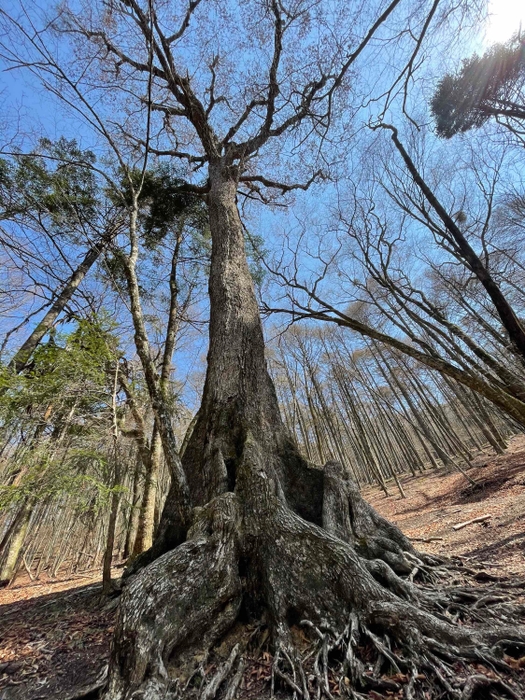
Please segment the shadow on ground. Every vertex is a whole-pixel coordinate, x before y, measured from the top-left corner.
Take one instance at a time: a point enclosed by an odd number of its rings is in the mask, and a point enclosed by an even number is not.
[[[95,680],[107,662],[115,611],[101,599],[101,586],[97,583],[23,600],[0,605],[0,700],[58,700],[67,696],[69,690],[86,685]]]

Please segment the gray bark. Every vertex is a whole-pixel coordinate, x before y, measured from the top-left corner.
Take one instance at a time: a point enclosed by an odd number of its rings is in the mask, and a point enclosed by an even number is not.
[[[206,658],[240,618],[241,610],[268,626],[272,642],[274,676],[293,693],[310,699],[309,683],[290,628],[301,620],[311,630],[337,630],[347,659],[357,652],[357,637],[376,639],[372,630],[381,630],[385,653],[399,644],[411,658],[420,659],[437,644],[449,648],[458,659],[476,659],[475,647],[490,655],[488,637],[443,620],[435,614],[440,608],[399,576],[433,563],[421,557],[398,528],[381,517],[362,499],[354,482],[339,463],[329,463],[321,470],[302,460],[280,417],[275,391],[266,368],[262,327],[244,250],[242,228],[235,202],[236,172],[218,162],[210,165],[209,207],[213,247],[210,280],[211,320],[207,373],[202,404],[182,461],[188,485],[191,514],[183,543],[177,541],[182,527],[174,488],[168,496],[156,541],[149,555],[154,561],[128,580],[117,621],[105,700],[158,700],[165,697],[210,700],[222,689],[226,698],[234,698],[241,666],[239,647],[232,646],[227,661],[217,665],[217,671],[208,678],[194,659]],[[341,669],[357,685],[367,683],[363,662],[356,658]],[[327,662],[314,678],[314,694],[329,696]],[[181,683],[188,676],[200,675],[199,683]],[[328,645],[330,633],[318,632]]]
[[[63,311],[86,276],[114,235],[113,230],[112,232],[90,248],[82,261],[73,272],[50,307],[36,327],[22,344],[9,363],[16,373],[20,373],[25,367],[31,356],[46,334],[53,326],[58,317]]]

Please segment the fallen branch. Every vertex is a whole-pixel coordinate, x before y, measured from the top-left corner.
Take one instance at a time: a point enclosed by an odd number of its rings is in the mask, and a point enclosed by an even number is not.
[[[33,582],[35,581],[35,576],[32,575],[29,565],[27,563],[26,559],[26,555],[24,554],[22,558],[23,564],[30,579],[32,583]]]
[[[491,518],[492,517],[491,513],[486,515],[480,516],[470,520],[457,524],[452,526],[452,529],[457,531],[469,525],[476,523],[483,522]]]
[[[421,538],[413,537],[409,539],[414,542],[418,542],[429,543],[437,541],[443,541],[444,537],[435,537]]]

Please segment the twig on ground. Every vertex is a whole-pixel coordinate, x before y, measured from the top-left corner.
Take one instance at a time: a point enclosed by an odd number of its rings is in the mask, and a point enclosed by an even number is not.
[[[457,531],[469,525],[486,521],[492,517],[491,513],[486,515],[480,516],[472,519],[452,526],[452,529]]]

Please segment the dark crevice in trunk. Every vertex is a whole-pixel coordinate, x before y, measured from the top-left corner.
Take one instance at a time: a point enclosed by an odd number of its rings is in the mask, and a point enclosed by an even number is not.
[[[227,483],[228,487],[227,490],[232,493],[235,489],[236,473],[236,460],[232,458],[225,460],[225,464],[227,473]]]

